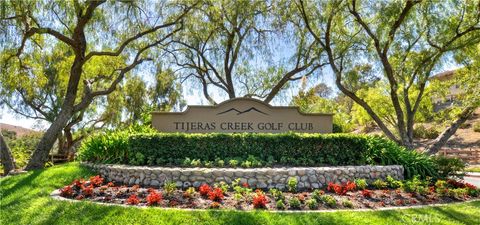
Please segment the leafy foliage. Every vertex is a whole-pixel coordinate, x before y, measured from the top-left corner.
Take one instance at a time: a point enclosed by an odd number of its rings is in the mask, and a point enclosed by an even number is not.
[[[108,163],[119,163],[128,164],[135,161],[135,165],[181,165],[187,157],[207,161],[213,161],[218,158],[235,158],[246,159],[252,156],[264,161],[273,160],[283,165],[299,166],[344,165],[362,165],[366,164],[381,165],[402,165],[405,169],[405,178],[410,178],[417,174],[423,177],[429,176],[436,177],[435,164],[431,158],[423,154],[407,150],[393,142],[377,136],[346,134],[301,134],[295,133],[273,134],[263,134],[245,133],[227,134],[213,133],[207,134],[155,133],[150,129],[141,127],[93,136],[84,142],[79,153],[79,159],[86,161]]]
[[[449,158],[442,156],[437,156],[436,158],[435,156],[435,161],[439,174],[439,178],[444,179],[446,179],[450,177],[457,177],[462,178],[465,174],[464,172],[466,165],[461,159],[457,158]]]

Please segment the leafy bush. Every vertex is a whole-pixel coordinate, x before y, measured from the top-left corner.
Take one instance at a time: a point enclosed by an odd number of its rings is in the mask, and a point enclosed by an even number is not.
[[[276,203],[276,208],[280,210],[284,210],[285,208],[285,204],[283,200],[278,200]]]
[[[32,154],[39,142],[42,137],[43,133],[37,132],[28,134],[21,136],[17,136],[16,132],[2,129],[1,131],[5,139],[5,141],[8,145],[11,151],[13,157],[15,161],[17,168],[23,168],[28,162]],[[2,166],[0,163],[0,171],[4,171]]]
[[[298,197],[292,197],[289,201],[289,205],[291,209],[300,209],[301,203]]]
[[[223,190],[220,188],[214,188],[212,191],[208,192],[208,198],[213,201],[220,202],[224,199],[224,197]]]
[[[199,193],[203,196],[207,196],[208,194],[212,189],[208,184],[202,184],[199,188]]]
[[[473,124],[473,128],[474,132],[480,132],[480,122],[477,122]]]
[[[330,207],[332,207],[332,208],[336,206],[337,205],[337,201],[336,200],[333,196],[329,195],[322,195],[321,197],[321,201]]]
[[[387,186],[387,182],[384,181],[380,179],[376,179],[372,184],[372,186],[373,186],[377,189],[385,189]]]
[[[297,180],[295,177],[290,177],[287,182],[288,191],[292,192],[292,193],[296,192],[297,188],[298,181]]]
[[[394,178],[389,175],[386,177],[386,181],[389,188],[398,189],[396,188],[401,188],[403,185],[402,181],[394,179]]]
[[[269,191],[273,198],[277,201],[284,200],[285,198],[282,191],[279,190],[275,188],[270,189]]]
[[[428,128],[422,125],[419,125],[414,127],[413,134],[414,138],[431,139],[433,139],[437,138],[440,133],[439,131],[432,127]]]
[[[466,165],[461,159],[457,158],[448,158],[444,156],[438,156],[434,158],[438,173],[438,178],[442,179],[446,179],[450,177],[455,177],[462,178],[465,174],[464,172]]]
[[[367,198],[371,198],[372,196],[372,191],[367,189],[363,190],[362,189],[361,193],[363,197]]]
[[[353,208],[353,204],[350,200],[346,199],[342,200],[342,205],[347,208]]]
[[[165,182],[164,186],[163,187],[165,191],[165,194],[168,196],[170,196],[175,192],[176,188],[176,183],[172,181],[170,182]]]
[[[267,200],[267,199],[264,193],[259,190],[257,190],[253,197],[252,203],[254,207],[254,208],[258,209],[262,208],[266,208]]]
[[[318,208],[318,203],[316,199],[310,199],[306,201],[306,206],[307,204],[308,208],[313,210]]]
[[[322,201],[321,200],[321,196],[325,194],[323,190],[315,189],[312,194],[312,198],[313,198],[318,202]]]
[[[211,162],[212,167],[217,158],[223,160],[233,167],[238,166],[241,160],[244,166],[259,166],[264,165],[268,162],[277,162],[284,165],[295,166],[314,166],[363,165],[367,164],[382,165],[403,165],[405,169],[405,178],[410,178],[415,175],[436,177],[434,161],[427,155],[406,149],[389,140],[376,136],[349,134],[305,134],[293,133],[271,134],[242,133],[228,134],[214,133],[206,134],[158,133],[145,128],[131,128],[121,131],[95,135],[83,142],[79,152],[79,159],[85,161],[109,163],[156,165],[180,165],[185,162],[186,158],[199,160],[191,160],[191,166],[199,166],[204,162]]]
[[[161,193],[154,190],[152,190],[148,195],[146,198],[147,204],[149,206],[155,205],[159,205],[161,202],[163,198]]]
[[[355,179],[355,181],[354,181],[356,185],[357,189],[362,190],[366,189],[368,185],[367,181],[365,180],[367,179]]]
[[[137,205],[141,202],[140,201],[137,196],[136,194],[131,194],[133,195],[130,195],[126,202],[128,203],[126,204],[133,205]]]

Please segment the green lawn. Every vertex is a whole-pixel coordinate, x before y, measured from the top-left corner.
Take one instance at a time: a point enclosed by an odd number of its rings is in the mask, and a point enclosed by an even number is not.
[[[441,207],[429,207],[418,209],[358,212],[345,211],[321,213],[271,213],[262,211],[250,212],[218,211],[196,211],[164,210],[157,208],[137,208],[133,207],[105,206],[87,202],[69,202],[53,200],[49,196],[52,191],[69,183],[74,179],[80,177],[88,177],[94,173],[76,163],[70,163],[17,176],[0,179],[1,206],[0,211],[0,224],[478,224],[480,220],[480,201],[452,205]]]
[[[465,170],[465,171],[470,172],[480,172],[480,166],[469,166],[471,167],[467,167]]]

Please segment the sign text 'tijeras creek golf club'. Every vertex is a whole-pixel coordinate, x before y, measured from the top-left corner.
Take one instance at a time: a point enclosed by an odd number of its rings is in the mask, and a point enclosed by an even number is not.
[[[152,112],[152,123],[153,127],[162,132],[178,132],[199,133],[222,132],[226,133],[241,132],[276,133],[294,131],[292,132],[315,133],[328,133],[332,132],[332,114],[306,114],[299,112],[297,107],[271,106],[256,99],[244,98],[239,98],[228,100],[215,106],[188,106],[187,110],[178,113],[162,112]]]

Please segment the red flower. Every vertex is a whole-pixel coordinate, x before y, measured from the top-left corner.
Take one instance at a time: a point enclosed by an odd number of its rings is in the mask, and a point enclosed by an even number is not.
[[[162,200],[162,194],[158,192],[153,190],[153,191],[149,192],[151,193],[146,197],[147,203],[147,205],[151,206],[152,205],[159,205]]]
[[[64,197],[70,197],[72,196],[74,192],[71,186],[68,185],[66,186],[60,190],[60,195]]]
[[[363,197],[367,198],[371,198],[372,196],[372,191],[371,191],[367,189],[364,190],[363,189],[361,193]]]
[[[92,196],[93,194],[93,186],[92,184],[86,187],[82,187],[82,192],[84,196],[89,197],[87,196]]]
[[[114,183],[112,182],[108,182],[107,185],[109,187],[114,187]]]
[[[80,200],[84,199],[84,196],[82,195],[78,195],[76,198],[76,200]]]
[[[104,180],[103,178],[98,175],[96,176],[94,176],[90,177],[90,180],[91,184],[95,185],[93,186],[98,186],[102,185],[102,184]]]
[[[213,191],[208,192],[208,196],[210,200],[218,202],[221,202],[224,198],[223,192],[221,188],[216,188],[214,189],[213,190]]]
[[[400,199],[399,199],[395,201],[395,204],[398,205],[404,205],[404,201]]]
[[[209,192],[211,192],[212,189],[211,188],[208,184],[203,184],[199,187],[199,191],[202,196],[207,196]]]
[[[245,182],[241,185],[245,188],[248,188],[249,186],[247,182]]]
[[[127,204],[134,205],[136,205],[140,203],[140,202],[136,194],[132,194],[132,196],[131,194],[127,200]]]
[[[72,183],[75,188],[77,189],[81,189],[81,187],[85,185],[85,181],[83,179],[77,180],[79,179],[75,179]]]
[[[267,200],[266,196],[260,191],[257,191],[253,198],[253,204],[254,208],[258,209],[259,208],[266,208]]]
[[[478,188],[476,186],[469,183],[465,183],[465,185],[468,189],[475,190]]]
[[[178,202],[174,200],[170,200],[172,201],[169,201],[169,206],[172,207],[179,205],[178,204]]]
[[[354,182],[352,182],[348,181],[347,183],[343,185],[337,184],[330,182],[328,183],[327,190],[331,192],[334,192],[339,195],[344,195],[348,192],[346,191],[354,191],[356,188],[356,186]]]
[[[356,184],[354,182],[348,181],[347,182],[345,186],[346,191],[354,191],[356,188]]]

